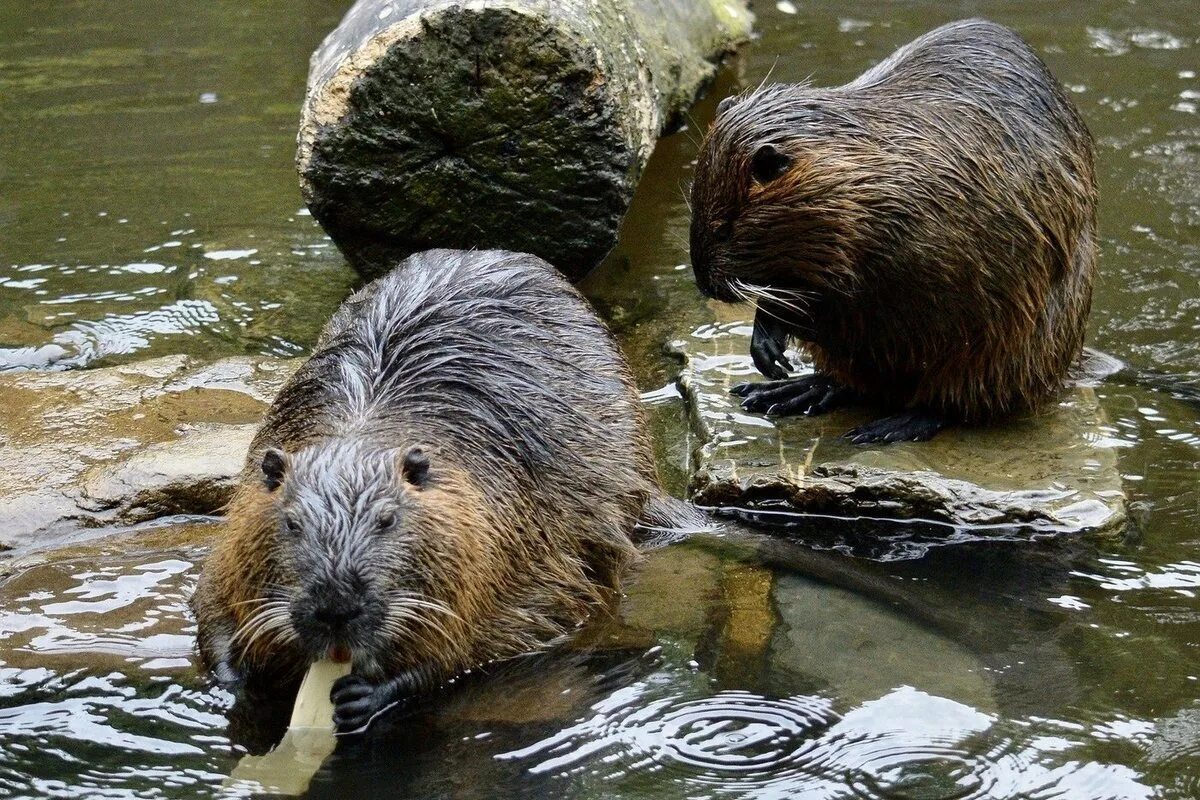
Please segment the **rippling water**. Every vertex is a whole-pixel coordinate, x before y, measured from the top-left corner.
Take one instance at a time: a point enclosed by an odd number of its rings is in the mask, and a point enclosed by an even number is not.
[[[310,796],[758,798],[1193,798],[1200,795],[1200,413],[1162,393],[1119,378],[1099,388],[1134,518],[1121,539],[954,545],[929,550],[911,530],[890,529],[889,554],[909,540],[911,558],[881,563],[868,546],[816,550],[743,532],[651,553],[615,620],[594,625],[574,649],[476,675],[388,720],[368,741],[342,747],[314,779]],[[342,11],[324,2],[117,6],[92,0],[37,5],[0,0],[0,369],[69,369],[165,354],[302,353],[355,279],[302,209],[290,161],[308,53]],[[1192,2],[797,2],[756,2],[761,36],[717,83],[722,94],[764,78],[843,83],[908,39],[950,18],[979,13],[1018,27],[1067,85],[1097,137],[1102,194],[1102,261],[1090,341],[1128,363],[1196,381],[1200,376],[1200,23]],[[160,528],[19,564],[0,563],[0,795],[40,797],[191,797],[212,795],[245,751],[262,751],[279,732],[276,712],[234,704],[196,672],[186,597],[208,528]],[[664,342],[716,320],[694,290],[686,263],[687,214],[682,195],[710,100],[684,129],[660,145],[613,257],[583,287],[617,331],[651,403],[664,474],[682,491],[691,449]],[[844,527],[829,525],[822,542],[851,539]]]
[[[586,769],[590,755],[610,751],[605,778],[612,781],[636,773],[660,771],[673,782],[719,796],[840,797],[1002,798],[1035,796],[1148,797],[1153,793],[1127,768],[1093,762],[1050,768],[1045,754],[1068,751],[1078,746],[1058,722],[1043,720],[1020,720],[999,731],[996,718],[954,701],[903,686],[839,716],[830,700],[815,695],[773,699],[735,690],[695,699],[645,697],[645,685],[621,692],[620,702],[597,707],[598,716],[524,750],[502,754],[500,758],[546,758],[530,767],[533,773],[554,770],[565,776]],[[1014,732],[1032,728],[1045,732],[1023,749],[1014,739]]]

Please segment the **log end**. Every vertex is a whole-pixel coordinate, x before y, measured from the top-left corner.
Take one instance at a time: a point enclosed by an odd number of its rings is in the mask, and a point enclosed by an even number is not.
[[[369,276],[380,275],[409,253],[433,247],[509,249],[534,253],[557,265],[571,279],[580,279],[608,253],[631,195],[638,168],[638,143],[631,140],[621,104],[612,102],[607,77],[595,51],[545,19],[510,8],[450,5],[385,27],[352,52],[333,32],[322,48],[338,62],[309,87],[299,138],[298,164],[302,189],[311,212],[359,271]]]

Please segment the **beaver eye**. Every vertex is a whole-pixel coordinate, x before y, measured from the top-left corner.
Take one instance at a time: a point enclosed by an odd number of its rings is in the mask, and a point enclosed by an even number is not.
[[[788,171],[792,163],[791,157],[780,151],[774,146],[770,144],[764,144],[757,149],[751,159],[751,174],[754,181],[760,185],[765,184],[782,176]]]
[[[379,514],[376,519],[376,525],[378,530],[382,532],[388,530],[395,524],[396,518],[394,512],[390,511],[384,511]]]
[[[726,241],[731,238],[733,230],[733,224],[732,220],[725,220],[720,222],[713,227],[713,236],[719,241]]]
[[[284,518],[284,526],[288,533],[298,536],[302,531],[302,526],[300,521],[296,516],[289,515]]]

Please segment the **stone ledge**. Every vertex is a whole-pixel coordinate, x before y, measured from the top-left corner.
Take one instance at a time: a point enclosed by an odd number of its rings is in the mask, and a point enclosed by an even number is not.
[[[210,514],[220,509],[232,493],[251,439],[270,401],[300,362],[248,356],[203,363],[179,355],[117,367],[59,372],[25,372],[0,375],[0,527],[0,543],[19,549],[28,544],[48,545],[82,527],[131,524],[174,514]]]
[[[844,409],[822,417],[773,419],[743,411],[728,390],[735,383],[757,378],[748,354],[750,324],[739,321],[704,325],[669,347],[684,363],[680,383],[696,439],[690,488],[693,500],[702,505],[748,512],[750,516],[801,514],[931,521],[986,535],[992,529],[1033,534],[1112,530],[1124,522],[1125,504],[1115,448],[1093,390],[1083,386],[1070,389],[1056,406],[1040,414],[986,428],[945,430],[930,442],[870,447],[855,446],[840,438],[845,431],[872,418],[870,409]]]

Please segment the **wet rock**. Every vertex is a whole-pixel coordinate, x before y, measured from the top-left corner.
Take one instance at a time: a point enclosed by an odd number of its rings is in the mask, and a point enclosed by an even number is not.
[[[247,357],[200,364],[180,355],[111,368],[53,373],[33,372],[0,374],[0,512],[0,541],[9,545],[48,544],[82,527],[133,523],[170,514],[207,514],[216,511],[228,498],[251,437],[269,402],[299,362]]]
[[[838,516],[933,521],[986,534],[991,531],[1037,533],[1115,530],[1126,513],[1116,453],[1092,389],[1072,388],[1057,405],[1040,414],[989,427],[947,429],[930,442],[858,447],[840,438],[845,431],[872,418],[870,408],[845,409],[817,418],[773,419],[743,411],[728,390],[732,384],[758,378],[748,355],[750,324],[739,320],[706,324],[670,346],[684,362],[680,383],[696,438],[691,485],[692,499],[703,505],[744,509],[760,515],[797,512]],[[747,309],[737,307],[726,313],[751,315]]]
[[[957,642],[892,609],[847,590],[828,586],[801,576],[781,575],[775,580],[773,600],[781,621],[771,642],[769,674],[777,692],[795,691],[798,686],[815,686],[838,697],[841,702],[851,707],[889,694],[896,687],[907,686],[961,702],[986,712],[996,709],[995,689],[984,662]]]
[[[779,620],[771,593],[776,578],[770,570],[751,564],[736,564],[727,568],[722,576],[721,585],[725,607],[725,613],[711,667],[713,675],[730,686],[742,682],[760,683],[768,665],[767,654]]]
[[[180,439],[152,444],[112,463],[102,463],[86,470],[77,505],[88,511],[108,514],[123,523],[130,524],[172,514],[209,514],[217,512],[230,497],[237,483],[237,476],[257,428],[256,424],[239,425],[210,424],[180,428]]]
[[[701,638],[708,625],[708,610],[720,594],[720,560],[715,556],[695,548],[683,546],[649,551],[633,573],[626,580],[619,615],[622,626],[651,634],[650,639],[663,634],[693,639]]]

